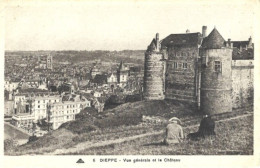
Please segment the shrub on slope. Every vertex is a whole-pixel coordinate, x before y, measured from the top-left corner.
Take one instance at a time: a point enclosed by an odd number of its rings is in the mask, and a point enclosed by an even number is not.
[[[88,112],[88,109],[84,110],[77,115],[75,121],[68,122],[63,124],[60,128],[65,128],[75,133],[84,133],[95,130],[101,128],[109,128],[116,127],[124,125],[135,125],[139,124],[142,120],[142,115],[155,116],[159,116],[167,118],[174,117],[172,116],[178,117],[187,116],[187,114],[192,115],[195,113],[190,106],[181,102],[169,100],[155,100],[153,101],[142,101],[131,103],[126,103],[119,106],[113,109],[108,110],[101,113],[93,112]]]

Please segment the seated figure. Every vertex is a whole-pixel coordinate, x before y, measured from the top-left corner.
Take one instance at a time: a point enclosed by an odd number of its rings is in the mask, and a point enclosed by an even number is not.
[[[166,135],[163,142],[165,145],[176,144],[181,142],[184,137],[183,130],[181,126],[180,127],[181,122],[178,118],[174,117],[169,120],[169,123],[166,128]]]
[[[199,140],[197,139],[208,137],[206,136],[216,135],[215,130],[214,132],[215,127],[215,123],[214,120],[212,120],[210,116],[206,115],[204,115],[202,120],[201,121],[199,128],[199,130],[197,132],[188,134],[187,138],[193,140]]]

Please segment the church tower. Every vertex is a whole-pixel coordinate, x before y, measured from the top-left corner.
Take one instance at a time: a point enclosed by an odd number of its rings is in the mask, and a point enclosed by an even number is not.
[[[165,61],[163,57],[163,53],[160,50],[159,35],[157,32],[156,36],[148,47],[145,53],[144,77],[144,92],[143,96],[145,100],[160,100],[164,99],[164,86],[165,72],[164,74],[165,68]]]
[[[46,68],[48,69],[52,69],[53,68],[52,63],[53,65],[53,59],[52,55],[48,55],[46,61]]]
[[[228,112],[232,112],[232,97],[231,99],[232,91],[232,75],[231,73],[232,49],[230,44],[226,43],[224,39],[215,27],[212,32],[205,38],[203,40],[200,50],[200,56],[202,61],[201,64],[201,93],[200,91],[201,99],[201,111],[205,114],[212,114]]]

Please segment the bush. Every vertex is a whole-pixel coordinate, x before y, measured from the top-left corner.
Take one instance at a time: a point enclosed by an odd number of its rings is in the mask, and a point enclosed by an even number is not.
[[[7,139],[5,140],[4,141],[4,151],[6,152],[12,150],[16,147],[16,143],[15,140],[11,139]]]
[[[28,142],[28,143],[38,140],[38,137],[34,135],[32,136],[30,136]]]

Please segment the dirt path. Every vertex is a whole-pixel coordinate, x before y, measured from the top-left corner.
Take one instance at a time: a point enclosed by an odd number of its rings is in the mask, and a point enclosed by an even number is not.
[[[83,142],[78,144],[73,147],[65,149],[58,149],[53,152],[49,153],[45,153],[45,155],[60,155],[68,153],[74,153],[91,148],[98,147],[121,143],[128,141],[134,140],[138,138],[142,138],[148,136],[163,134],[164,133],[164,129],[160,131],[152,132],[134,136],[121,138],[115,140],[101,141],[96,143],[90,142],[92,141]],[[247,114],[230,118],[216,121],[216,123],[226,121],[233,120],[250,116],[254,115],[252,114],[254,113],[250,113],[248,114]],[[182,127],[185,129],[188,128],[198,127],[200,125],[198,124],[190,126],[186,127]]]

